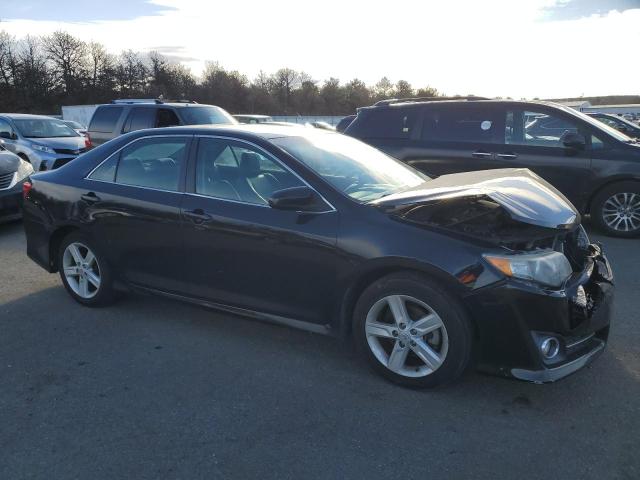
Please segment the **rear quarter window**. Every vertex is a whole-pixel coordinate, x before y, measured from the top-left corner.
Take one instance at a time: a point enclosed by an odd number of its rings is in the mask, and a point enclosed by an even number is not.
[[[123,110],[123,107],[98,107],[94,113],[89,126],[89,131],[97,132],[110,133],[114,131]]]
[[[353,124],[349,126],[349,134],[362,138],[409,139],[416,125],[419,112],[416,108],[399,108],[391,106],[389,107],[378,108],[363,114],[361,118],[356,119]]]

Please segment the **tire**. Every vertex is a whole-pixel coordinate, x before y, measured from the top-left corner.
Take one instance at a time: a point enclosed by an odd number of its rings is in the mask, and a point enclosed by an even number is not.
[[[78,232],[71,232],[62,240],[58,253],[57,263],[60,276],[67,291],[73,299],[84,306],[97,307],[109,305],[116,299],[116,293],[113,287],[113,278],[111,269],[98,247],[86,236]],[[89,254],[93,254],[93,260]]]
[[[371,285],[362,293],[355,307],[353,322],[354,340],[359,351],[374,370],[388,380],[403,386],[413,388],[433,388],[456,380],[466,369],[470,362],[472,350],[472,335],[471,324],[462,307],[452,294],[422,275],[407,272],[394,274],[382,278]],[[408,322],[397,322],[394,311],[408,314]]]
[[[640,182],[632,181],[624,181],[606,187],[594,197],[591,210],[591,218],[595,225],[602,231],[608,235],[617,237],[630,238],[640,236]]]

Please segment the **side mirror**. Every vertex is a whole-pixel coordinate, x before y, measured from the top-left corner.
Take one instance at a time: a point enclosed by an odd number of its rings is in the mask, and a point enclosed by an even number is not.
[[[567,148],[575,150],[584,150],[586,146],[586,141],[584,136],[580,134],[572,132],[569,132],[564,135],[562,139],[563,145]]]
[[[0,132],[0,138],[12,140],[16,139],[17,137],[14,133],[5,131],[1,131],[3,132]]]
[[[325,203],[314,190],[305,186],[282,189],[274,192],[268,200],[269,205],[274,209],[298,211],[309,212],[317,212],[327,208]]]

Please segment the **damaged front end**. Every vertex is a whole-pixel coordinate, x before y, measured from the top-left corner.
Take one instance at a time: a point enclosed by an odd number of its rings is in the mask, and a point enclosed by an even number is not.
[[[373,203],[397,220],[466,240],[486,249],[482,259],[455,276],[469,288],[465,303],[478,328],[480,349],[479,369],[535,382],[555,381],[581,368],[603,350],[607,340],[613,291],[613,274],[600,245],[591,244],[580,222],[580,216],[571,203],[551,186],[527,170],[496,170],[444,176],[409,191],[383,198]]]

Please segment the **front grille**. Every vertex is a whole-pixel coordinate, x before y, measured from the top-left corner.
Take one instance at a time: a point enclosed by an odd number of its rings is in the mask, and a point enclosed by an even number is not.
[[[55,169],[60,167],[74,160],[73,156],[72,158],[60,158],[54,161],[53,165],[52,165],[51,169]]]
[[[11,184],[13,180],[15,173],[16,172],[12,172],[8,173],[0,174],[0,190],[7,189]]]
[[[87,148],[81,148],[77,149],[54,149],[55,152],[59,154],[70,155],[78,155],[87,151]]]

